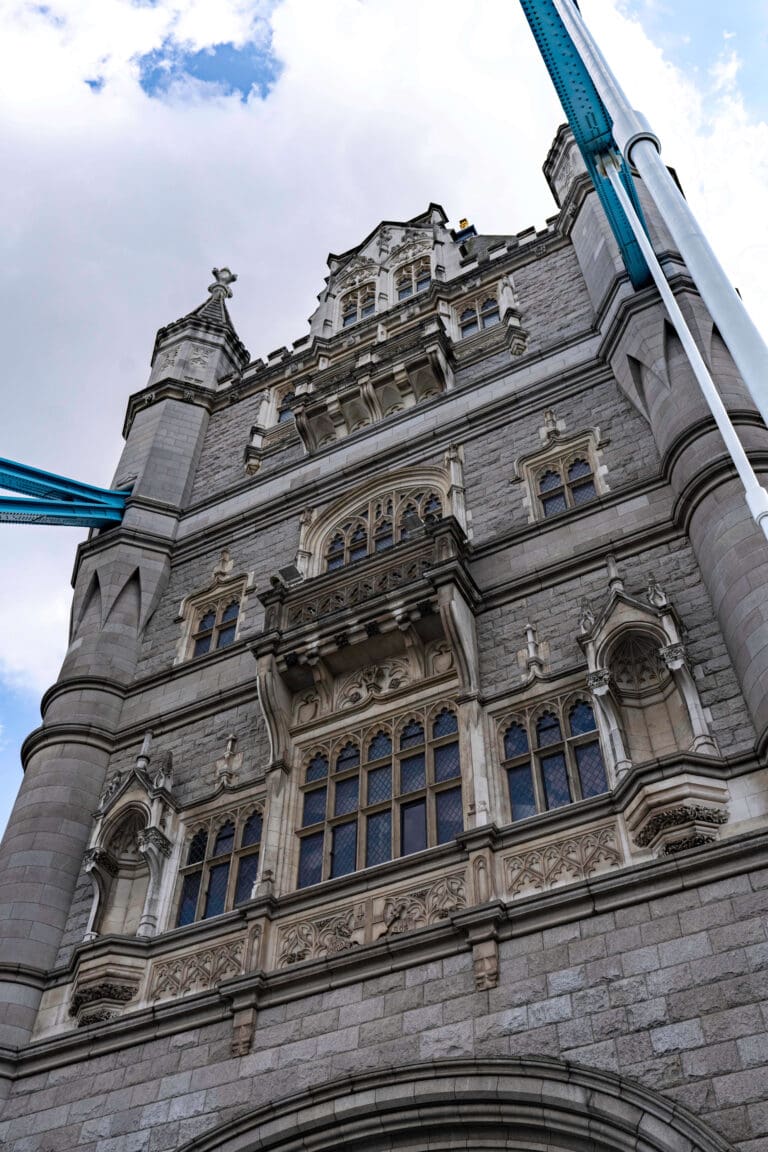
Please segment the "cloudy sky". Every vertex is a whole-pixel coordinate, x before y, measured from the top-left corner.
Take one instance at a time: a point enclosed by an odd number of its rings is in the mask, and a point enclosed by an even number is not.
[[[121,448],[120,432],[127,396],[145,385],[155,330],[203,301],[213,265],[228,264],[240,274],[231,311],[245,344],[256,357],[303,336],[324,276],[326,254],[355,245],[381,218],[409,219],[433,200],[442,203],[454,223],[467,215],[481,232],[512,232],[543,223],[555,211],[540,169],[562,114],[516,0],[104,0],[0,0],[0,134],[3,274],[0,307],[3,370],[0,454],[98,484],[109,484]],[[581,0],[581,9],[635,103],[650,119],[721,259],[764,331],[768,330],[766,199],[768,192],[768,92],[764,66],[768,25],[767,0],[739,0],[736,13],[715,0]],[[0,827],[20,781],[19,748],[24,736],[39,723],[39,696],[55,678],[65,648],[73,555],[81,530],[0,525]]]

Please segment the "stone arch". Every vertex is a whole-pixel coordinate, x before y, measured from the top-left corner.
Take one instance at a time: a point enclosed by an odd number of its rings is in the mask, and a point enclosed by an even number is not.
[[[483,1152],[487,1149],[548,1152],[668,1152],[731,1152],[732,1146],[688,1110],[635,1083],[610,1074],[546,1058],[502,1059],[475,1061],[436,1061],[343,1078],[269,1104],[185,1145],[182,1152],[301,1152],[310,1147],[316,1152],[341,1148],[354,1152],[460,1152]]]
[[[111,878],[102,895],[94,927],[99,934],[137,935],[149,885],[150,874],[147,861],[140,849],[140,835],[148,824],[149,812],[137,804],[129,804],[119,810],[104,830],[102,838],[105,850],[111,861]]]

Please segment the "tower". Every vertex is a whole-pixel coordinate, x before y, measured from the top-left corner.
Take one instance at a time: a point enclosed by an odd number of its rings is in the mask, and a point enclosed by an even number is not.
[[[543,230],[488,237],[434,205],[409,221],[382,221],[353,249],[333,256],[306,336],[260,360],[250,360],[227,310],[234,274],[216,269],[207,302],[158,333],[148,386],[130,398],[116,486],[133,488],[123,525],[93,535],[78,551],[70,644],[59,681],[44,699],[44,724],[25,744],[26,780],[2,848],[3,1136],[12,1151],[337,1148],[646,1148],[659,1150],[757,1148],[765,1135],[766,782],[768,557],[654,289],[633,290],[569,131],[560,129],[544,168],[560,209]],[[755,466],[764,462],[768,435],[668,236],[646,202],[654,243]]]

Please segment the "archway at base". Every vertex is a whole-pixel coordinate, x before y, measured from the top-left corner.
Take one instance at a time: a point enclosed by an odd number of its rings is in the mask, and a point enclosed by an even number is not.
[[[525,1060],[438,1061],[387,1069],[327,1082],[298,1095],[284,1098],[246,1115],[187,1144],[182,1152],[307,1152],[336,1152],[538,1152],[733,1152],[733,1147],[683,1107],[618,1076],[545,1058]]]

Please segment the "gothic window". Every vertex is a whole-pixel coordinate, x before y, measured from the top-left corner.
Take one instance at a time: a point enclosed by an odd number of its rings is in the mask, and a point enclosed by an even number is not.
[[[426,257],[416,262],[402,266],[395,272],[395,284],[398,301],[402,301],[429,288],[431,281],[431,272],[430,259]]]
[[[256,878],[262,831],[262,812],[255,807],[236,813],[213,818],[193,833],[186,846],[181,873],[181,887],[176,926],[181,926],[228,911],[250,899]]]
[[[343,328],[347,328],[361,320],[369,317],[375,313],[375,289],[373,284],[369,283],[354,289],[346,294],[341,301],[341,320]]]
[[[435,523],[443,517],[442,497],[432,489],[424,488],[402,492],[393,492],[370,499],[331,531],[325,546],[325,571],[333,571],[372,555],[384,552],[407,539],[424,524]]]
[[[295,391],[291,389],[283,393],[279,401],[277,409],[277,424],[285,423],[294,419],[293,406],[296,400],[296,395]]]
[[[672,675],[659,655],[660,641],[658,637],[639,630],[626,633],[614,644],[609,660],[609,665],[621,714],[628,755],[634,764],[689,748],[694,739],[688,710]]]
[[[542,515],[548,517],[594,499],[597,494],[592,467],[586,454],[560,460],[548,461],[547,465],[540,471],[537,478],[539,507]]]
[[[216,603],[201,607],[198,611],[192,636],[192,656],[197,657],[212,651],[223,648],[233,643],[236,637],[240,608],[240,600],[227,598]]]
[[[464,338],[496,325],[500,322],[500,313],[498,301],[494,295],[489,297],[480,298],[463,308],[459,314],[459,326],[461,337]]]
[[[378,723],[366,731],[345,734],[334,745],[312,751],[304,762],[300,809],[298,887],[304,887],[453,840],[464,829],[457,713],[451,704],[446,704],[428,711],[421,708],[391,721]]]
[[[503,764],[506,773],[512,820],[520,820],[542,811],[554,809],[608,791],[608,786],[593,708],[585,699],[571,699],[567,701],[557,701],[535,710],[528,709],[505,720],[500,729]]]

